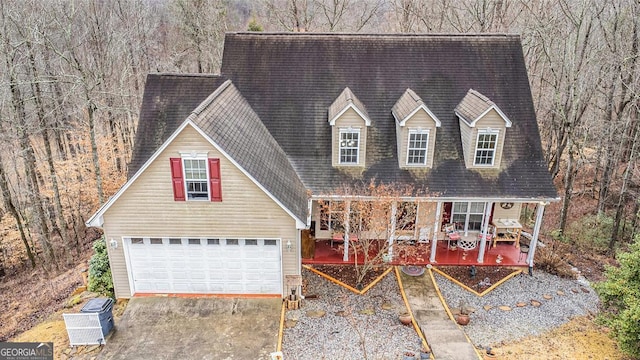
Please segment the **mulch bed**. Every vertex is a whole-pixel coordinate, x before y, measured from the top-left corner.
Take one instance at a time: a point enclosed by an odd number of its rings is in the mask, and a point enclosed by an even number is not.
[[[350,286],[357,289],[357,274],[354,265],[314,265],[313,268]],[[380,276],[387,268],[385,267],[378,267],[368,271],[365,275],[361,285],[364,288]]]
[[[437,269],[441,271],[477,292],[481,292],[513,273],[513,269],[497,266],[475,266],[476,274],[472,277],[470,273],[472,266],[438,266]],[[353,265],[314,265],[313,268],[354,288],[357,288],[357,274]],[[380,267],[371,270],[366,273],[361,285],[365,287],[381,275],[386,269],[386,267]]]
[[[437,269],[477,292],[481,292],[513,273],[515,270],[509,268],[498,266],[475,266],[476,272],[475,276],[471,276],[471,266],[438,266]]]

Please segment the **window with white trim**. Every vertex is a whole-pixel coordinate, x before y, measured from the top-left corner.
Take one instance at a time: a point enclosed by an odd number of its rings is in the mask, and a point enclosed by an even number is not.
[[[339,164],[358,164],[359,160],[360,129],[340,129],[339,154]]]
[[[187,199],[192,200],[200,199],[205,200],[209,200],[209,191],[207,169],[207,159],[183,158],[184,177],[186,188]]]
[[[478,130],[478,133],[474,161],[474,165],[485,166],[493,166],[498,142],[498,131],[489,129]]]
[[[407,147],[407,165],[427,165],[427,150],[428,146],[429,130],[409,130],[409,133]]]
[[[484,202],[454,202],[453,204],[451,222],[459,225],[461,229],[478,231],[481,229],[484,216],[485,204]]]

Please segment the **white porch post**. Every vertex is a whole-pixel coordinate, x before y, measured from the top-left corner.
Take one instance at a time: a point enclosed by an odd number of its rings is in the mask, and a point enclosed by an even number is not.
[[[490,215],[492,206],[493,206],[493,202],[485,202],[485,210],[483,220],[482,231],[480,245],[477,261],[479,263],[483,263],[486,247],[486,241],[485,241],[488,229]]]
[[[345,201],[345,205],[344,222],[343,227],[344,225],[344,248],[343,261],[347,262],[349,257],[349,250],[350,244],[349,240],[350,236],[349,237],[350,229],[350,201]]]
[[[540,202],[537,207],[536,218],[532,238],[530,245],[529,252],[527,258],[527,262],[529,265],[530,272],[533,267],[534,263],[534,257],[539,235],[539,233],[543,217],[544,210],[546,203]]]
[[[390,235],[388,241],[389,245],[389,249],[388,253],[391,257],[393,254],[393,244],[395,236],[396,225],[397,209],[397,202],[393,201],[395,202],[392,202],[391,213],[391,228]]]
[[[435,257],[436,259],[436,251],[438,238],[440,220],[442,207],[442,203],[443,202],[439,201],[437,203],[435,219],[433,229],[433,237],[432,241],[431,246],[430,262],[436,262]]]

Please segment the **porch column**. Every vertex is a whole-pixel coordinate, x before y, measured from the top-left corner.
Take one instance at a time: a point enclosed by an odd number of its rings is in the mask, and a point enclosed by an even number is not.
[[[438,200],[437,204],[434,224],[433,229],[433,237],[431,245],[431,250],[430,259],[429,261],[433,263],[437,261],[435,259],[436,255],[436,251],[438,238],[440,220],[442,207],[442,202]]]
[[[482,231],[479,251],[477,261],[479,263],[483,263],[486,247],[486,241],[485,241],[488,229],[490,214],[491,216],[491,209],[493,205],[493,202],[485,202],[485,211],[483,219]]]
[[[395,236],[396,225],[397,209],[397,202],[393,201],[395,202],[392,202],[391,213],[391,229],[388,241],[388,249],[389,249],[388,253],[391,257],[393,254],[393,244]]]
[[[546,203],[540,202],[537,207],[536,218],[533,232],[528,255],[527,258],[527,262],[529,265],[530,272],[533,267],[534,263],[534,257],[539,235],[539,233],[543,217],[544,210]]]
[[[342,257],[342,261],[349,261],[349,244],[349,231],[352,231],[349,228],[349,215],[351,212],[351,201],[344,201],[344,254]]]

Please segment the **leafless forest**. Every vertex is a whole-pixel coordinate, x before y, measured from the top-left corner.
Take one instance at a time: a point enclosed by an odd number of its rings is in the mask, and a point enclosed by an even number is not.
[[[603,240],[605,251],[623,246],[638,231],[639,187],[640,86],[639,49],[640,3],[636,0],[313,0],[212,1],[200,0],[20,1],[0,0],[0,187],[1,193],[0,276],[37,266],[50,271],[72,265],[84,250],[85,219],[123,183],[133,144],[145,77],[148,72],[218,72],[225,31],[433,33],[515,33],[521,35],[548,166],[562,198],[548,231],[559,228],[567,235],[574,219],[601,215],[610,220]]]

